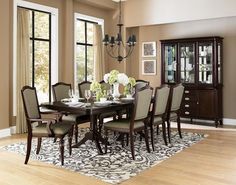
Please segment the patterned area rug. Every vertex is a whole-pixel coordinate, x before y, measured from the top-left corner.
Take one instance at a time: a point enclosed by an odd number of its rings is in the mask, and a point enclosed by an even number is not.
[[[72,150],[72,155],[69,156],[67,148],[65,150],[65,165],[62,167],[88,176],[92,176],[99,179],[112,184],[117,184],[136,175],[142,171],[151,167],[167,159],[178,152],[202,140],[205,136],[202,134],[183,132],[183,139],[180,139],[178,133],[172,130],[172,144],[167,146],[164,145],[162,136],[160,134],[155,140],[155,151],[147,152],[144,138],[141,142],[138,136],[135,141],[135,147],[136,161],[132,160],[130,149],[130,145],[122,148],[120,142],[118,142],[111,132],[109,136],[111,145],[108,148],[108,153],[104,155],[98,155],[96,147],[93,142],[87,141],[86,144],[78,148]],[[32,149],[29,163],[30,165],[30,160],[38,160],[58,166],[60,166],[59,153],[59,143],[53,143],[53,139],[44,138],[42,143],[39,155],[36,155],[37,140],[33,138]],[[2,147],[2,149],[20,154],[25,156],[26,148],[26,142],[21,142]],[[80,129],[80,138],[86,131],[86,129]]]

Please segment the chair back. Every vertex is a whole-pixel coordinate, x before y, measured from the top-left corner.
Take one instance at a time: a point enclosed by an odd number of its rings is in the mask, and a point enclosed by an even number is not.
[[[144,87],[149,85],[149,82],[144,80],[136,80],[135,91],[138,91]]]
[[[106,90],[110,90],[111,89],[111,85],[108,83],[107,83],[103,80],[101,81],[100,82],[100,83],[103,89]]]
[[[85,97],[85,90],[89,90],[90,88],[91,82],[87,81],[84,81],[78,84],[79,94],[80,97],[83,98]]]
[[[168,86],[164,86],[160,88],[156,88],[155,90],[154,103],[153,109],[154,113],[155,116],[160,115],[161,115],[165,114],[167,110],[169,97],[170,93],[170,87]]]
[[[184,91],[184,86],[181,84],[177,84],[179,85],[174,86],[172,90],[171,106],[170,109],[171,113],[173,111],[178,111],[180,108],[181,104]]]
[[[37,119],[41,118],[40,112],[39,109],[38,99],[37,96],[36,89],[35,87],[25,86],[21,89],[21,92],[23,101],[25,114],[27,119]]]
[[[149,112],[151,100],[152,98],[153,89],[149,87],[145,87],[136,92],[135,97],[134,114],[134,121],[141,120],[147,118]]]
[[[62,99],[69,98],[69,94],[68,93],[70,89],[71,91],[71,84],[68,84],[63,82],[59,82],[53,85],[52,86],[53,95],[54,101],[61,101]]]

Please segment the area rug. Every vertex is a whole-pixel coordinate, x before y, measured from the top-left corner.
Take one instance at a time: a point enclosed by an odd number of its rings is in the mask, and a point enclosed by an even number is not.
[[[83,145],[78,148],[73,148],[71,157],[69,156],[67,147],[65,150],[65,163],[62,167],[72,171],[78,172],[85,175],[94,177],[103,181],[113,184],[118,184],[138,174],[144,170],[154,166],[186,148],[202,140],[207,135],[196,133],[184,132],[182,133],[183,139],[180,139],[178,133],[172,130],[172,143],[167,146],[164,145],[162,136],[160,134],[155,140],[155,150],[150,153],[146,152],[146,146],[143,138],[141,142],[138,136],[135,140],[135,147],[136,161],[132,160],[131,154],[129,145],[122,148],[120,142],[116,141],[116,137],[111,132],[109,136],[111,145],[108,148],[108,153],[103,155],[98,155],[96,147],[93,142],[88,141]],[[44,138],[42,142],[41,149],[39,155],[36,155],[37,140],[33,138],[31,156],[30,155],[29,166],[31,160],[37,160],[55,165],[61,167],[61,164],[59,158],[59,147],[58,143],[53,143],[53,139]],[[8,151],[17,153],[25,156],[26,148],[26,142],[19,142],[21,143],[16,143],[2,147],[1,149]],[[88,130],[86,129],[80,129],[80,138]]]

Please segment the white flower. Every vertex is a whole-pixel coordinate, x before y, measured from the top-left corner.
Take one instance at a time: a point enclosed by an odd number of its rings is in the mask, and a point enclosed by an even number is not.
[[[125,86],[129,83],[129,79],[127,75],[123,73],[119,73],[118,76],[118,81],[117,79],[118,83],[119,83]]]
[[[107,83],[108,83],[110,75],[110,73],[108,73],[104,75],[104,82]]]

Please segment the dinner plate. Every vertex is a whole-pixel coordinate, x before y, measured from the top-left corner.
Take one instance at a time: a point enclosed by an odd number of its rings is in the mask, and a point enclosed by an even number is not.
[[[93,105],[98,106],[106,106],[111,104],[113,102],[109,101],[106,101],[102,102],[98,101],[93,103],[95,104]]]
[[[134,99],[135,98],[130,98],[124,97],[126,98],[122,98],[119,100],[124,101],[133,101]]]

